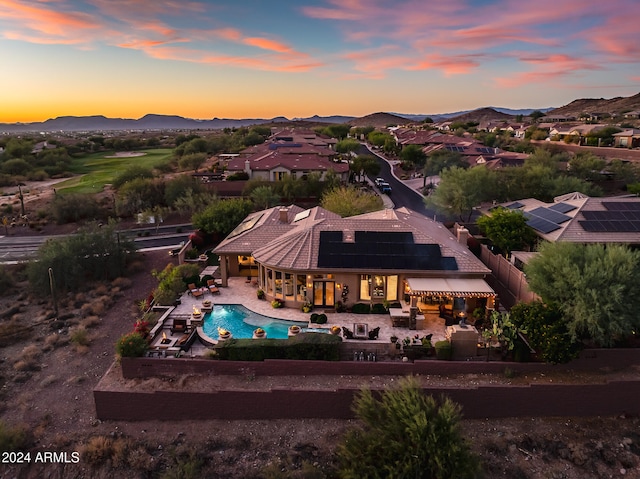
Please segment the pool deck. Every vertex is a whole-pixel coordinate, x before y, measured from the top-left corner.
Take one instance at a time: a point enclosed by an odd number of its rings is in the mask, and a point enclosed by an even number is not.
[[[181,303],[164,319],[164,323],[158,337],[152,342],[152,349],[157,349],[163,332],[167,336],[170,346],[174,346],[183,333],[171,333],[170,329],[175,317],[190,317],[194,307],[202,310],[202,300],[211,300],[213,305],[222,304],[239,304],[254,312],[267,316],[279,319],[308,323],[311,313],[304,313],[298,308],[282,308],[274,309],[269,301],[258,299],[256,294],[257,286],[247,283],[245,278],[233,277],[229,279],[228,287],[219,287],[219,294],[212,294],[208,291],[198,298],[186,293],[181,298]],[[445,321],[436,314],[424,314],[423,327],[419,330],[411,330],[406,327],[394,327],[390,314],[360,314],[327,312],[322,309],[314,309],[313,312],[320,313],[326,312],[327,317],[327,324],[310,324],[310,327],[328,329],[335,325],[341,327],[346,327],[355,332],[355,324],[366,324],[369,332],[375,328],[380,327],[379,335],[377,340],[353,339],[342,339],[348,343],[360,344],[364,346],[376,344],[389,344],[391,336],[396,335],[400,340],[417,335],[421,337],[432,334],[432,345],[437,341],[445,339]],[[183,355],[195,357],[202,356],[208,348],[200,341],[196,340],[188,351]],[[167,352],[173,351],[173,347],[166,347]],[[211,338],[215,342],[218,338]]]

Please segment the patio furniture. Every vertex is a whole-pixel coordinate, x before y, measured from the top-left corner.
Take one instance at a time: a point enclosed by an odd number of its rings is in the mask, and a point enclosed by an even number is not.
[[[354,339],[354,335],[353,332],[346,327],[342,327],[343,335],[344,338],[347,339]]]
[[[172,325],[170,329],[172,333],[186,333],[188,327],[187,320],[185,319],[179,318],[175,318]]]
[[[189,293],[195,297],[199,297],[203,295],[204,294],[202,290],[196,287],[197,286],[193,283],[191,283],[188,285]]]
[[[368,332],[368,339],[370,340],[374,340],[378,339],[380,328],[381,327],[377,327]]]
[[[218,288],[213,279],[209,279],[208,281],[207,279],[207,286],[211,294],[219,294],[220,292]]]

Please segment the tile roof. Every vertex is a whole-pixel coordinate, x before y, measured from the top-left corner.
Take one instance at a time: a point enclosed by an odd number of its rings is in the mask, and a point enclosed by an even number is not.
[[[345,242],[353,239],[356,231],[377,232],[410,232],[415,244],[431,244],[438,245],[442,256],[455,258],[458,270],[445,272],[450,276],[461,274],[488,274],[490,270],[463,245],[440,223],[405,208],[395,210],[387,209],[353,217],[343,218],[320,207],[310,209],[308,216],[287,225],[273,220],[274,216],[279,217],[274,208],[265,211],[265,217],[253,229],[242,234],[235,238],[226,238],[214,251],[218,253],[251,253],[258,262],[284,269],[307,270],[322,270],[318,266],[321,232],[328,231],[340,232]],[[442,274],[445,270],[434,270],[430,273]],[[295,206],[297,214],[303,211]],[[424,273],[426,271],[417,269],[416,272]]]

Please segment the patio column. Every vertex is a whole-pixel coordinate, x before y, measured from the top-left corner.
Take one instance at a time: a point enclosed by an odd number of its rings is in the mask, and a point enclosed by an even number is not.
[[[221,284],[224,288],[228,286],[228,274],[227,261],[227,257],[223,255],[222,254],[219,258],[220,267],[221,275]]]

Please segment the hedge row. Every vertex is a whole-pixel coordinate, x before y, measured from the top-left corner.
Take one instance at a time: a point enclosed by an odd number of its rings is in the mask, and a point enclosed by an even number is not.
[[[340,336],[322,333],[302,333],[284,340],[280,339],[232,339],[227,341],[219,342],[215,348],[220,359],[224,360],[247,361],[261,361],[267,359],[325,360],[337,362],[340,358],[340,344],[343,340]]]

